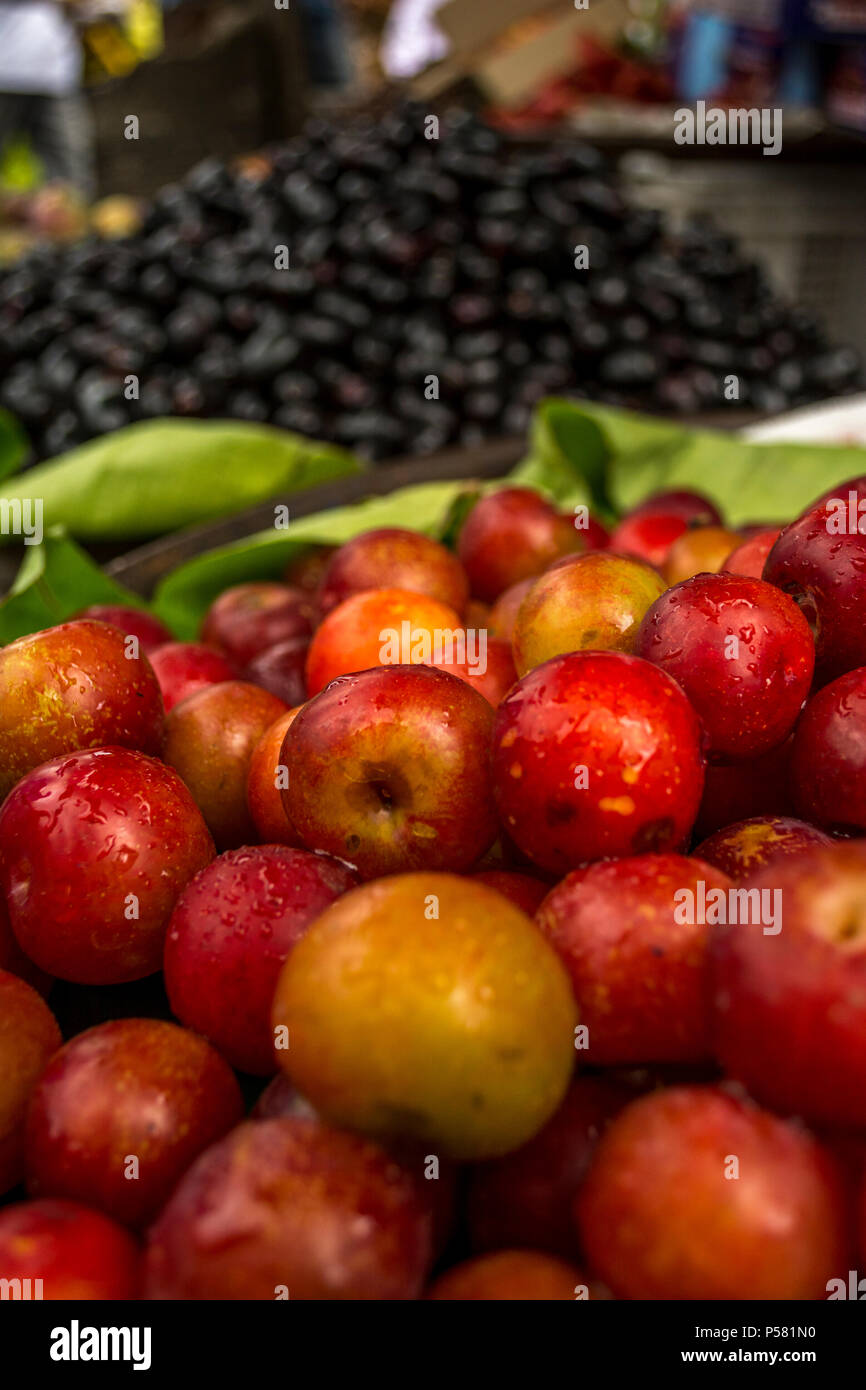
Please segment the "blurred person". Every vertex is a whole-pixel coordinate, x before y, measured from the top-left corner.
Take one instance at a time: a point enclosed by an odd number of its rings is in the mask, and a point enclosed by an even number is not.
[[[0,149],[15,138],[26,138],[44,167],[46,180],[68,182],[88,201],[94,194],[94,164],[92,125],[89,109],[82,90],[83,54],[75,22],[76,0],[0,0]]]

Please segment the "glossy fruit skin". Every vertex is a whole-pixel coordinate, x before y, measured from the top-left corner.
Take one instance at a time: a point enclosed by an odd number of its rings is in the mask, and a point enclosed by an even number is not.
[[[0,1210],[0,1278],[42,1280],[41,1297],[47,1301],[99,1300],[126,1301],[138,1298],[140,1282],[140,1252],[136,1242],[130,1233],[101,1213],[65,1200],[43,1199],[18,1203]]]
[[[576,556],[550,569],[536,581],[520,606],[512,637],[515,666],[521,675],[559,654],[587,649],[631,652],[640,623],[649,607],[664,593],[665,585],[654,568],[636,560],[602,551]]]
[[[866,587],[863,583],[863,573],[866,562],[866,533],[836,534],[827,528],[833,524],[833,508],[825,504],[814,508],[784,529],[767,557],[763,577],[802,603],[808,616],[814,618],[816,650],[815,685],[822,685],[849,671],[866,664]]]
[[[611,552],[643,561],[661,571],[670,550],[676,540],[685,533],[688,523],[677,514],[639,512],[626,517],[613,529],[609,547]]]
[[[815,500],[807,510],[812,510],[832,500],[838,500],[847,504],[850,493],[854,492],[856,502],[866,498],[866,475],[858,475],[834,485]]]
[[[816,847],[775,863],[743,881],[744,889],[779,893],[782,929],[775,936],[744,924],[713,929],[711,959],[715,1054],[729,1075],[745,1083],[754,1097],[780,1111],[838,1128],[863,1128],[866,1123],[866,940],[862,927],[866,911],[866,844],[857,840]]]
[[[280,716],[264,733],[254,749],[249,766],[247,785],[247,806],[256,830],[256,839],[265,844],[282,844],[298,848],[302,847],[300,836],[288,820],[278,782],[278,771],[285,736],[300,708],[295,708]]]
[[[701,526],[721,523],[722,517],[716,505],[705,495],[694,490],[682,489],[670,489],[655,493],[642,502],[632,511],[631,515],[663,514],[679,516],[691,526]]]
[[[490,609],[489,630],[498,638],[511,643],[516,618],[523,600],[537,581],[537,576],[532,576],[511,586],[502,593]]]
[[[46,998],[53,982],[50,976],[33,964],[21,949],[12,929],[5,901],[0,894],[0,971],[8,972],[22,979],[44,997]]]
[[[140,609],[118,604],[95,604],[84,609],[75,616],[79,619],[89,619],[104,622],[116,627],[126,636],[132,635],[138,638],[140,650],[149,656],[151,652],[160,646],[173,641],[173,636],[169,629],[156,618]]]
[[[854,829],[861,833],[866,832],[866,671],[866,667],[848,672],[826,685],[808,701],[795,730],[791,758],[790,774],[792,797],[799,814],[809,821],[829,829]]]
[[[586,546],[583,534],[574,527],[574,518],[560,515],[550,503],[530,489],[507,487],[481,498],[473,508],[462,527],[458,538],[457,554],[467,574],[473,596],[491,604],[510,587],[520,581],[539,574],[553,561],[563,555],[584,550]]]
[[[722,571],[762,579],[767,556],[781,533],[779,527],[760,531],[745,540],[733,550],[722,566]]]
[[[789,768],[793,737],[758,758],[730,764],[707,764],[704,791],[693,834],[699,840],[733,823],[759,816],[786,816],[794,814],[789,787]]]
[[[219,649],[237,668],[243,668],[260,652],[281,642],[300,637],[310,637],[313,611],[309,596],[286,585],[268,582],[251,582],[230,587],[214,601],[204,618],[201,631],[201,642]]]
[[[687,530],[672,545],[662,567],[663,576],[669,586],[678,584],[701,573],[715,573],[721,570],[727,557],[736,546],[741,538],[737,532],[720,526],[703,526]]]
[[[171,711],[166,724],[165,760],[182,778],[199,807],[219,851],[256,840],[256,831],[247,806],[247,783],[251,758],[257,744],[267,730],[288,709],[283,702],[268,692],[247,682],[232,681],[209,686],[193,693]]]
[[[201,643],[169,642],[150,653],[151,663],[158,680],[167,712],[189,695],[206,686],[235,679],[237,673],[231,663],[220,653]]]
[[[458,1166],[441,1160],[433,1177],[424,1146],[396,1139],[385,1146],[397,1163],[415,1178],[423,1206],[429,1206],[432,1215],[434,1253],[438,1256],[445,1249],[452,1234],[456,1218]],[[282,1072],[267,1084],[250,1113],[251,1120],[303,1117],[325,1125],[314,1109]]]
[[[529,1249],[506,1249],[472,1259],[453,1267],[436,1279],[425,1297],[432,1301],[571,1301],[589,1296],[586,1276],[577,1268],[548,1254]]]
[[[364,591],[349,598],[330,611],[317,629],[308,652],[306,674],[308,695],[314,695],[339,676],[391,664],[388,634],[396,634],[399,640],[407,623],[408,651],[402,650],[406,645],[400,640],[400,655],[416,663],[411,651],[420,642],[418,663],[425,654],[422,644],[427,643],[431,652],[437,633],[443,650],[448,639],[440,634],[455,634],[462,629],[460,619],[455,610],[430,597],[394,588]]]
[[[614,1115],[632,1098],[628,1089],[596,1076],[578,1076],[572,1083],[561,1104],[548,1122],[528,1143],[502,1158],[474,1165],[469,1172],[467,1214],[471,1246],[474,1252],[512,1248],[542,1251],[575,1260],[581,1251],[572,1219],[572,1202],[585,1176],[597,1142]]]
[[[371,589],[380,589],[385,578],[391,587],[429,596],[462,614],[469,596],[468,580],[461,564],[446,547],[419,532],[393,527],[367,531],[342,545],[332,555],[324,572],[318,594],[318,604],[323,615],[354,594]]]
[[[0,970],[0,1196],[18,1183],[24,1174],[24,1129],[27,1107],[41,1073],[62,1041],[60,1031],[54,1016],[39,994],[23,980],[5,970]],[[6,1273],[0,1264],[0,1278]]]
[[[598,1065],[699,1062],[711,1056],[709,982],[707,960],[708,928],[698,908],[699,883],[726,893],[731,883],[726,874],[697,859],[669,853],[644,855],[598,863],[571,873],[549,893],[534,917],[536,924],[559,955],[569,973],[581,1022],[588,1028],[588,1047],[581,1055],[588,1063]],[[681,891],[691,892],[694,912],[679,909]],[[686,915],[698,920],[680,921]]]
[[[642,621],[635,644],[635,653],[659,666],[677,681],[700,716],[705,733],[708,757],[720,759],[741,759],[762,754],[782,743],[793,727],[810,688],[814,666],[814,645],[808,624],[794,602],[761,580],[730,574],[701,574],[670,589],[654,603]]]
[[[146,1256],[146,1295],[152,1299],[274,1300],[284,1288],[290,1300],[405,1300],[419,1297],[432,1255],[431,1214],[419,1200],[415,1179],[377,1144],[299,1116],[245,1123],[201,1156],[185,1176],[151,1230]]]
[[[286,814],[308,848],[322,850],[357,866],[363,878],[420,868],[462,870],[470,868],[495,839],[497,829],[490,784],[489,744],[494,715],[490,705],[463,680],[426,666],[381,667],[341,678],[304,706],[286,734],[280,761],[289,768],[289,785],[282,795]]]
[[[0,651],[0,799],[31,769],[63,753],[110,744],[136,749],[156,757],[162,753],[164,737],[164,711],[158,683],[146,655],[127,659],[124,635],[117,629],[103,623],[78,619],[17,640]]]
[[[555,955],[524,913],[483,884],[446,874],[403,874],[362,886],[328,908],[295,947],[281,973],[274,999],[272,1023],[289,1027],[290,1049],[277,1052],[281,1067],[325,1118],[383,1139],[404,1138],[431,1144],[429,1151],[463,1159],[497,1156],[527,1141],[553,1113],[566,1090],[574,1060],[575,1010],[567,977]],[[431,903],[439,914],[431,929]]]
[[[653,1093],[628,1105],[604,1134],[574,1206],[580,1235],[590,1266],[623,1298],[661,1300],[824,1299],[828,1279],[840,1273],[845,1256],[845,1218],[839,1179],[827,1152],[805,1131],[718,1087],[682,1086]],[[732,1157],[738,1161],[741,1180],[730,1179]]]
[[[231,1064],[243,1072],[267,1076],[277,1071],[270,1020],[270,1010],[276,982],[286,957],[314,919],[342,893],[358,884],[357,875],[347,866],[326,856],[280,845],[264,845],[231,851],[215,859],[185,890],[173,912],[167,936],[164,966],[166,988],[173,1013],[186,1025],[206,1037]]]
[[[303,703],[306,697],[306,662],[310,643],[305,636],[278,643],[259,652],[243,670],[241,678],[270,692],[291,708]]]
[[[583,863],[605,857],[675,849],[685,841],[697,812],[704,781],[699,720],[678,685],[656,666],[628,654],[586,652],[557,657],[522,677],[496,712],[493,741],[493,786],[502,826],[533,863],[553,873],[563,873]]]
[[[635,507],[614,529],[610,537],[609,548],[615,552],[636,557],[657,568],[662,566],[672,545],[689,527],[721,523],[721,518],[713,503],[699,494],[685,491],[671,491],[654,495]]]
[[[505,870],[483,870],[472,875],[473,880],[483,883],[499,892],[531,917],[549,890],[549,884],[528,874]]]
[[[500,703],[517,679],[510,643],[494,637],[487,637],[486,648],[483,664],[477,660],[462,662],[451,661],[433,662],[437,669],[444,670],[464,680],[494,708]],[[484,671],[479,670],[480,663],[485,665]],[[476,648],[476,655],[480,648]]]
[[[12,928],[23,950],[43,971],[78,984],[113,984],[140,979],[160,969],[165,931],[177,897],[190,879],[213,858],[214,844],[200,813],[180,778],[166,765],[124,748],[104,748],[68,754],[36,768],[13,789],[0,811],[0,883],[6,896]]]
[[[31,1196],[63,1197],[101,1211],[125,1225],[141,1227],[158,1214],[177,1182],[197,1155],[241,1120],[244,1111],[240,1089],[229,1067],[201,1037],[172,1023],[149,1019],[125,1019],[104,1023],[74,1037],[53,1057],[34,1091],[27,1118],[26,1139],[27,1186]],[[132,1155],[140,1161],[137,1179],[125,1176]]]
[[[826,845],[832,843],[831,838],[815,826],[791,817],[763,816],[740,821],[720,829],[696,846],[694,855],[712,864],[737,881],[783,858],[794,856],[815,845]]]

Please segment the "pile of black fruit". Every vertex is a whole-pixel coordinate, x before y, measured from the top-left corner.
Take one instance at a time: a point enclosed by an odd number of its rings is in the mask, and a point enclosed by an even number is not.
[[[225,416],[269,422],[379,458],[523,432],[534,404],[548,393],[566,393],[615,403],[693,414],[731,402],[768,412],[853,389],[860,376],[856,353],[828,346],[812,317],[777,300],[761,272],[711,227],[698,227],[674,240],[664,235],[656,214],[627,206],[597,151],[577,143],[514,144],[463,112],[445,117],[434,140],[423,110],[406,105],[378,122],[339,128],[316,120],[295,140],[235,169],[210,160],[156,197],[139,235],[117,242],[87,241],[68,248],[38,250],[0,279],[0,401],[26,424],[37,456],[48,456],[137,419],[161,416]],[[288,247],[289,268],[278,268],[282,247]]]

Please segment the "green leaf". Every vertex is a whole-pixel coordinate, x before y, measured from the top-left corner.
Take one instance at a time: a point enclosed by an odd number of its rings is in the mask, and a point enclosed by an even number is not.
[[[312,545],[338,545],[371,528],[394,526],[409,527],[439,538],[452,509],[468,490],[466,482],[436,482],[410,486],[383,497],[378,497],[294,521],[285,530],[268,530],[206,553],[182,565],[158,585],[152,606],[157,615],[186,641],[196,637],[202,617],[213,600],[225,587],[248,581],[279,576],[288,564]]]
[[[587,503],[603,520],[612,520],[614,511],[608,492],[607,466],[609,457],[609,446],[599,425],[588,413],[575,411],[571,402],[551,398],[539,406],[533,418],[529,457],[513,472],[511,481],[532,487],[550,496],[559,504],[570,508],[579,503]]]
[[[4,645],[20,637],[66,620],[83,608],[96,603],[122,603],[141,608],[147,607],[140,598],[112,580],[70,539],[58,530],[47,532],[41,545],[27,548],[24,561],[8,594],[0,602],[0,645]]]
[[[538,408],[528,457],[518,467],[513,478],[556,494],[559,502],[590,501],[605,514],[609,504],[620,514],[658,490],[673,488],[697,489],[716,503],[728,523],[735,527],[753,521],[784,522],[797,515],[830,486],[866,471],[866,449],[856,446],[824,444],[752,443],[737,434],[690,428],[682,424],[583,402],[548,400]],[[575,495],[562,496],[562,486],[571,474]]]
[[[0,478],[8,477],[16,471],[25,460],[29,452],[29,443],[25,433],[15,418],[7,411],[0,409]]]
[[[229,515],[278,494],[300,490],[360,470],[360,464],[348,452],[267,426],[227,421],[157,420],[138,423],[87,443],[58,458],[35,467],[0,492],[0,507],[4,499],[41,498],[46,526],[63,526],[68,533],[85,540],[133,540],[156,536],[181,527]]]
[[[866,450],[854,446],[753,444],[736,436],[703,430],[609,408],[557,400],[541,404],[528,456],[510,476],[509,482],[537,487],[564,509],[585,500],[604,513],[624,510],[660,488],[695,488],[711,497],[734,526],[751,520],[788,521],[831,485],[866,472]],[[417,484],[390,494],[294,521],[284,530],[271,529],[201,555],[181,566],[159,584],[151,609],[182,639],[194,639],[210,602],[227,586],[250,580],[276,577],[311,544],[338,545],[371,527],[408,526],[453,544],[459,524],[480,493],[502,484],[458,481]],[[0,643],[68,617],[89,603],[111,601],[144,604],[107,577],[72,541],[52,530],[41,547],[30,549],[9,598],[0,605]],[[212,490],[222,475],[211,462],[203,473]]]

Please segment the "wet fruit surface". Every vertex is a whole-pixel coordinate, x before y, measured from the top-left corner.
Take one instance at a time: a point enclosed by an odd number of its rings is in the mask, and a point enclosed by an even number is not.
[[[575,1205],[580,1238],[593,1267],[618,1296],[635,1299],[819,1299],[826,1296],[827,1280],[841,1272],[846,1255],[840,1182],[829,1158],[814,1139],[799,1128],[717,1088],[681,1087],[653,1094],[632,1103],[615,1119],[602,1139]]]
[[[214,601],[203,620],[201,635],[202,642],[216,648],[236,667],[244,667],[263,651],[281,642],[308,637],[311,631],[312,605],[308,595],[280,584],[260,582],[240,585],[227,590]]]
[[[521,604],[515,624],[512,641],[517,672],[521,675],[557,655],[587,649],[632,652],[641,621],[650,605],[661,596],[665,587],[659,575],[651,567],[625,557],[601,552],[590,552],[553,568],[537,580]]]
[[[212,862],[186,889],[173,912],[166,941],[165,984],[174,1014],[189,1027],[206,1036],[230,1063],[242,1071],[265,1075],[277,1070],[269,1012],[276,982],[284,959],[314,919],[341,894],[358,883],[357,875],[340,861],[279,845],[263,845],[228,852]]]
[[[794,602],[763,581],[737,575],[700,575],[670,589],[647,612],[636,638],[635,653],[651,661],[677,680],[700,716],[706,736],[706,750],[711,757],[736,760],[762,754],[781,744],[791,731],[810,688],[814,666],[814,646],[808,624]]]
[[[683,843],[695,818],[703,785],[703,760],[698,719],[677,683],[650,663],[626,654],[588,652],[557,657],[532,671],[515,686],[497,711],[493,740],[494,793],[502,824],[520,848],[543,869],[561,873],[585,861],[611,855],[675,849]]]
[[[866,536],[857,530],[851,532],[831,502],[813,508],[784,529],[768,555],[764,569],[763,579],[787,592],[803,609],[815,632],[816,650],[816,684],[823,684],[866,663]]]
[[[65,1200],[43,1199],[17,1204],[0,1212],[0,1279],[30,1281],[30,1297],[54,1301],[102,1300],[123,1301],[138,1297],[140,1282],[140,1253],[137,1243],[127,1231],[101,1213]]]
[[[586,1025],[585,1060],[596,1065],[699,1061],[709,1056],[711,1023],[707,955],[707,902],[727,902],[728,875],[697,859],[673,854],[653,854],[595,864],[569,874],[549,893],[534,919],[569,971],[582,1024]]]
[[[610,549],[615,552],[636,557],[657,568],[663,567],[673,545],[690,527],[711,525],[722,520],[713,503],[699,494],[685,491],[670,491],[656,494],[632,509],[615,527],[610,537]]]
[[[715,573],[722,569],[727,558],[740,539],[737,533],[721,526],[708,525],[688,529],[674,541],[667,553],[662,569],[667,585],[675,585],[702,573]]]
[[[781,533],[778,528],[763,530],[744,541],[733,550],[722,566],[723,571],[744,575],[755,578],[762,578],[767,556]]]
[[[169,642],[150,652],[152,666],[160,686],[166,713],[188,695],[205,686],[232,680],[236,674],[235,670],[225,657],[216,651],[199,643],[181,643]]]
[[[451,651],[450,637],[462,630],[458,613],[435,598],[395,588],[366,589],[348,598],[331,610],[317,630],[309,650],[306,669],[308,695],[315,695],[336,677],[382,665],[429,664],[438,647]]]
[[[51,1056],[61,1044],[60,1031],[50,1009],[31,986],[5,970],[0,970],[0,1196],[19,1183],[24,1171],[24,1126],[27,1107],[39,1078]]]
[[[695,856],[715,865],[732,878],[738,880],[785,857],[798,855],[811,846],[831,843],[830,837],[814,826],[790,817],[764,816],[741,821],[722,828],[695,847]]]
[[[527,916],[487,886],[446,874],[399,875],[355,890],[325,912],[294,949],[278,980],[272,1022],[289,1030],[290,1048],[277,1053],[280,1065],[322,1114],[336,1122],[380,1136],[412,1136],[458,1158],[494,1156],[527,1141],[552,1113],[563,1096],[573,1064],[576,1015],[566,973]]]
[[[280,716],[265,732],[257,744],[250,760],[247,785],[247,805],[259,839],[266,844],[284,844],[301,848],[300,836],[288,820],[282,796],[282,788],[288,785],[288,768],[280,762],[285,735],[300,709],[295,708]]]
[[[113,606],[6,646],[0,655],[0,745],[10,783],[0,817],[0,1296],[176,1300],[791,1300],[854,1297],[866,1199],[866,832],[864,666],[812,680],[816,643],[857,618],[852,530],[837,574],[816,532],[816,507],[776,539],[769,522],[728,531],[712,502],[685,489],[649,495],[614,527],[620,551],[585,505],[564,513],[539,493],[458,483],[438,541],[397,524],[334,546],[255,542],[252,565],[234,549],[224,557],[234,585],[218,592],[219,557],[207,559],[189,613],[155,602],[187,634],[207,607],[200,642],[175,642],[149,613]],[[313,311],[300,305],[234,393],[248,418],[266,418],[266,357],[277,352],[285,417],[321,412],[314,358],[335,395],[369,418],[370,372],[402,375],[392,419],[357,423],[378,451],[397,440],[410,377],[373,351],[380,319],[412,316],[392,300],[347,336],[334,328],[345,292],[319,227],[305,230],[319,245]],[[481,347],[497,317],[490,293],[437,285],[434,300],[459,320],[473,419],[493,419],[493,362],[501,385],[538,350],[550,368],[568,357],[555,331]],[[572,336],[590,350],[586,303],[600,311],[611,344],[598,369],[610,386],[651,380],[649,359],[666,355],[664,325],[642,336],[619,259],[582,304],[565,294]],[[215,307],[259,332],[251,287],[181,307],[163,295],[164,332],[177,344],[201,330],[224,355]],[[502,209],[523,198],[515,186],[500,203],[477,167],[471,196],[487,208],[487,260],[511,280]],[[584,467],[602,517],[651,470],[600,477],[590,432]],[[285,168],[281,180],[312,222],[342,176],[328,165],[305,187]],[[810,583],[757,578],[760,555],[782,549]],[[817,512],[849,522],[866,487],[860,477]],[[508,291],[532,314],[549,315],[543,284],[529,278]],[[556,400],[540,416],[539,447],[567,447]],[[388,244],[409,266],[428,256],[422,216],[413,239]],[[365,369],[346,382],[338,366],[354,342],[372,345]],[[710,311],[691,281],[680,288],[698,319]],[[713,568],[664,589],[674,566]],[[560,212],[569,223],[583,195],[574,187]],[[411,371],[436,358],[426,340]]]
[[[866,849],[861,840],[818,847],[773,863],[742,882],[761,910],[759,923],[744,922],[715,928],[711,948],[715,1052],[728,1074],[745,1083],[752,1094],[778,1111],[839,1127],[862,1128],[866,1120]]]
[[[419,1198],[415,1179],[378,1145],[305,1118],[268,1119],[242,1126],[202,1156],[184,1178],[150,1233],[146,1259],[146,1297],[165,1299],[363,1299],[407,1299],[419,1296],[432,1256],[431,1216]]]
[[[838,827],[863,833],[866,829],[866,678],[866,669],[860,668],[837,678],[809,699],[795,732],[791,754],[790,778],[793,801],[799,812],[810,821],[830,829]]]
[[[78,620],[19,639],[0,651],[0,795],[5,796],[19,778],[32,768],[62,753],[109,744],[133,748],[157,757],[162,751],[164,736],[164,710],[157,680],[145,655],[127,655],[128,648],[120,630],[93,620]]]
[[[191,796],[171,767],[120,747],[67,754],[32,771],[18,784],[0,809],[0,876],[13,930],[21,947],[43,971],[79,983],[106,984],[139,979],[159,969],[167,921],[183,887],[214,855],[213,841]]]
[[[496,830],[490,783],[489,741],[494,716],[490,704],[460,679],[428,667],[399,666],[379,668],[340,678],[304,707],[286,734],[280,761],[289,769],[289,782],[283,796],[287,816],[308,848],[323,850],[355,864],[364,877],[417,868],[462,870],[470,867],[492,843]]]
[[[165,761],[176,770],[190,791],[219,849],[231,848],[256,839],[255,828],[247,804],[247,784],[251,758],[260,739],[277,718],[287,712],[284,703],[269,692],[247,682],[231,681],[209,686],[195,692],[172,710],[166,725]]]
[[[492,602],[518,582],[541,573],[549,564],[565,554],[585,550],[585,543],[572,518],[558,514],[551,504],[529,489],[502,488],[476,503],[461,530],[458,542],[458,555],[468,576],[471,592],[476,598]]]
[[[325,568],[318,593],[319,610],[324,614],[355,593],[382,587],[383,576],[387,578],[390,587],[426,595],[462,614],[468,598],[468,580],[457,558],[441,544],[419,533],[398,528],[381,528],[365,533],[340,547]]]
[[[153,1219],[194,1157],[239,1121],[243,1112],[240,1090],[230,1068],[202,1038],[172,1024],[144,1018],[108,1022],[75,1037],[58,1052],[40,1078],[28,1110],[26,1142],[27,1187],[32,1196],[65,1197],[99,1210],[126,1225],[139,1226]]]

